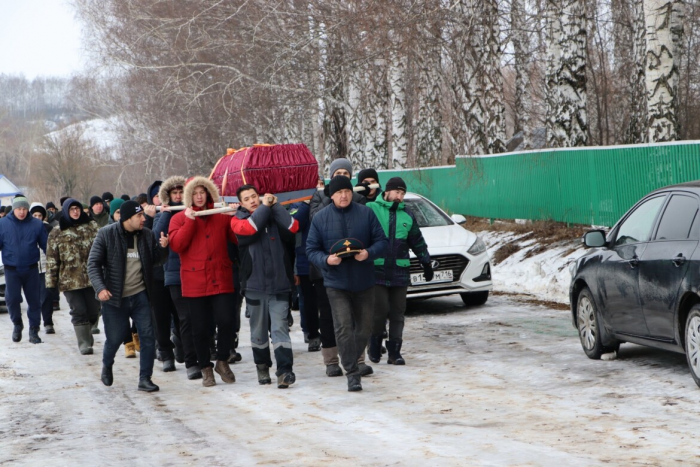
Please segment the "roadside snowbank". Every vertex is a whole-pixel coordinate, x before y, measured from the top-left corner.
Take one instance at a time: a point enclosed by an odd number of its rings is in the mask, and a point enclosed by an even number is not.
[[[492,273],[494,285],[494,291],[532,295],[534,298],[561,303],[569,303],[568,290],[571,282],[571,278],[567,265],[568,260],[574,260],[583,255],[585,251],[581,244],[580,238],[557,242],[551,245],[543,245],[527,233],[520,233],[497,231],[477,231],[476,234],[481,237],[488,247],[489,254],[492,259]],[[500,263],[493,265],[493,258],[497,251],[509,243],[516,244],[520,249]]]

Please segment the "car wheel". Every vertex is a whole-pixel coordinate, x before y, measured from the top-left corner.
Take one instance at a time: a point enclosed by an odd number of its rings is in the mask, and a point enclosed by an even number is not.
[[[696,384],[700,387],[700,305],[695,305],[691,310],[687,318],[685,326],[685,348],[687,361],[690,369],[691,374]]]
[[[478,292],[460,293],[461,298],[466,306],[477,306],[485,304],[487,300],[489,295],[489,291],[481,291],[483,292]]]
[[[619,342],[613,345],[603,346],[601,332],[602,323],[599,317],[600,316],[590,290],[586,287],[580,293],[578,297],[577,308],[577,324],[580,341],[583,349],[587,356],[592,359],[600,359],[602,354],[619,350]]]

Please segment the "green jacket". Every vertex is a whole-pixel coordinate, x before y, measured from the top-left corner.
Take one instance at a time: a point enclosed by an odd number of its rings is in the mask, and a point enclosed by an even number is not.
[[[430,258],[426,243],[413,215],[405,209],[405,203],[400,203],[396,206],[391,202],[385,201],[381,196],[375,201],[366,205],[374,211],[389,241],[389,245],[383,258],[375,259],[375,284],[396,287],[405,287],[410,285],[410,268],[409,249],[413,251],[419,261],[423,264],[430,263]]]

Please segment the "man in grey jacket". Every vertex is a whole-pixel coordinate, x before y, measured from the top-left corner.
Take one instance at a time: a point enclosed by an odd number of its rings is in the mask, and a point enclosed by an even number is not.
[[[287,317],[289,309],[289,296],[293,282],[293,254],[295,242],[294,234],[299,230],[299,223],[278,203],[275,195],[265,194],[261,200],[255,187],[251,185],[243,185],[236,192],[241,205],[231,223],[232,228],[237,237],[241,261],[240,271],[242,288],[250,314],[251,343],[260,384],[270,384],[269,368],[272,364],[269,346],[268,329],[271,333],[277,367],[276,371],[278,388],[286,388],[295,382],[295,376],[292,370],[293,358]]]

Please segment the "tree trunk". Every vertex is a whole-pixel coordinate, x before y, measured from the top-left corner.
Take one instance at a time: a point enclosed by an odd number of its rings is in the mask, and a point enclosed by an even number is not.
[[[653,142],[673,141],[679,139],[678,96],[679,70],[678,57],[683,31],[683,10],[681,1],[653,0],[644,0],[644,9],[646,20],[646,80],[648,119],[648,141]]]
[[[405,79],[406,65],[406,58],[398,48],[397,41],[394,41],[394,48],[390,54],[390,60],[388,77],[391,94],[391,113],[392,135],[392,165],[388,168],[402,168],[406,167],[407,151],[406,121],[407,123],[406,112]]]

